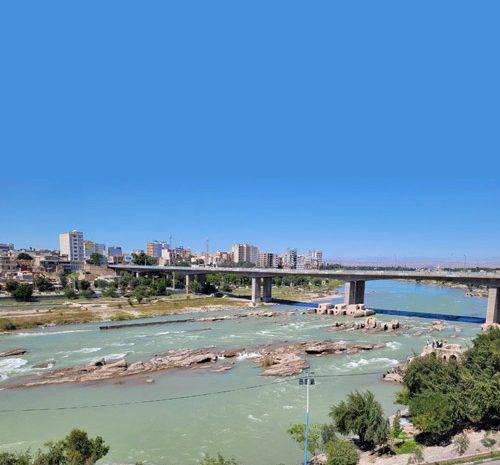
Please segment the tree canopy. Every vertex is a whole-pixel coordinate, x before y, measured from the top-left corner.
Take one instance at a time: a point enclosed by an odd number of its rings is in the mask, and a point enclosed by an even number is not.
[[[465,353],[462,361],[444,360],[432,355],[415,358],[407,367],[404,377],[404,390],[398,400],[408,405],[412,420],[422,433],[437,437],[450,434],[468,424],[489,428],[500,426],[500,329],[493,328],[474,339],[472,347]]]
[[[77,429],[73,429],[68,436],[61,440],[56,442],[49,442],[45,444],[47,451],[39,450],[33,455],[30,451],[19,453],[14,453],[6,452],[0,453],[0,465],[93,465],[109,452],[109,447],[104,442],[103,438],[99,436],[93,439],[89,438],[87,432]]]
[[[330,415],[337,431],[345,435],[352,434],[358,435],[361,446],[365,448],[372,448],[385,442],[387,438],[388,430],[388,422],[384,417],[382,408],[380,404],[375,398],[373,393],[369,391],[362,392],[356,391],[348,394],[347,399],[332,407],[330,411]]]

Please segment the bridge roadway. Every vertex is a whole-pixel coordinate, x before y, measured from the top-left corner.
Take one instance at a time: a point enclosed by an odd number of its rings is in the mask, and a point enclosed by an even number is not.
[[[365,282],[371,280],[431,280],[443,282],[450,282],[471,285],[482,285],[488,288],[488,301],[486,323],[500,323],[500,273],[464,272],[397,271],[349,270],[307,270],[285,269],[255,268],[214,267],[196,266],[190,267],[168,266],[144,266],[130,264],[132,265],[107,265],[116,272],[125,271],[139,274],[154,274],[175,273],[186,277],[186,288],[192,278],[203,282],[207,274],[224,274],[231,273],[245,276],[252,279],[252,302],[256,303],[261,301],[268,302],[272,299],[272,277],[301,276],[336,279],[346,282],[345,301],[347,305],[364,303],[365,287]]]

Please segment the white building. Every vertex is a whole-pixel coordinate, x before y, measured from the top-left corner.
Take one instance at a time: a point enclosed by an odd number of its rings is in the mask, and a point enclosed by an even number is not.
[[[60,254],[68,257],[68,260],[71,264],[71,269],[83,269],[84,262],[85,258],[85,253],[83,232],[74,231],[69,232],[60,234],[59,238],[60,242]]]
[[[252,245],[246,244],[234,244],[231,249],[232,259],[233,263],[242,263],[244,262],[257,264],[258,260],[258,256],[259,252],[257,247]]]
[[[298,255],[297,253],[297,249],[287,249],[287,251],[283,254],[282,258],[282,262],[283,268],[290,269],[296,269],[297,267],[297,259]]]

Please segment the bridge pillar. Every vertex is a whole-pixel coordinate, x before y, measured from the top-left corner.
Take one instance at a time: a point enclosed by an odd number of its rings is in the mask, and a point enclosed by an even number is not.
[[[347,305],[356,304],[364,304],[365,286],[365,281],[348,281],[345,285],[345,300],[344,300]]]
[[[189,293],[189,289],[191,278],[191,277],[189,274],[185,276],[185,289],[187,295]]]
[[[486,324],[500,323],[500,288],[489,288],[488,293],[488,299],[486,319]]]
[[[252,280],[252,290],[251,301],[254,305],[261,302],[261,278],[259,277],[253,277]]]
[[[263,289],[263,301],[266,302],[271,302],[272,298],[272,277],[264,277],[263,279],[262,277]]]

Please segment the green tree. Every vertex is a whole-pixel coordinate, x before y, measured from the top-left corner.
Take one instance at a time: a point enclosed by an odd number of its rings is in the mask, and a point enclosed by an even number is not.
[[[7,292],[11,293],[16,290],[20,282],[18,282],[14,280],[8,280],[5,285],[5,288]]]
[[[308,433],[308,450],[311,454],[315,454],[317,451],[321,449],[322,442],[321,439],[321,425],[310,425]],[[305,445],[305,436],[306,438],[305,429],[306,429],[305,424],[294,424],[286,431],[299,445],[303,450]]]
[[[409,404],[409,412],[412,419],[412,423],[423,433],[434,435],[441,435],[449,433],[455,425],[456,415],[456,411],[455,407],[449,400],[448,396],[438,392],[426,391],[412,398]]]
[[[27,452],[18,453],[4,452],[0,453],[0,465],[31,465],[32,461],[32,457],[29,451],[25,451]]]
[[[327,457],[326,465],[354,465],[358,464],[359,460],[359,453],[355,445],[350,440],[344,439],[336,439],[328,443],[326,447],[326,451]]]
[[[202,289],[202,285],[196,280],[192,280],[189,284],[189,291],[193,293],[201,293]]]
[[[63,292],[64,292],[65,297],[69,299],[74,299],[78,298],[78,296],[75,290],[71,287],[66,287]]]
[[[336,429],[344,435],[355,434],[359,437],[360,446],[371,449],[378,445],[382,444],[387,441],[388,427],[388,421],[384,418],[382,408],[379,402],[375,398],[372,392],[368,391],[362,392],[356,391],[348,394],[347,399],[336,406],[331,407],[330,414]]]
[[[133,253],[132,255],[133,259],[133,263],[137,265],[152,265],[156,264],[156,260],[152,257],[149,256],[143,252],[141,252],[138,254]]]
[[[17,301],[22,301],[27,302],[31,300],[33,293],[33,286],[27,283],[20,283],[11,294],[15,299]]]
[[[12,453],[6,452],[0,453],[0,465],[93,465],[109,452],[109,447],[105,444],[103,439],[99,436],[93,439],[89,438],[86,432],[78,429],[73,429],[68,436],[61,440],[56,442],[49,442],[45,444],[47,450],[44,451],[39,449],[34,456],[28,451],[20,453]]]
[[[95,288],[101,289],[105,289],[105,288],[109,287],[109,283],[107,281],[100,279],[96,279],[95,281],[94,279],[94,284]]]
[[[34,280],[34,285],[36,289],[40,292],[46,292],[52,290],[53,288],[51,281],[43,276],[36,276]]]
[[[33,260],[32,256],[24,252],[22,252],[17,255],[16,260],[27,260],[25,261]]]
[[[67,437],[57,442],[50,442],[45,445],[49,448],[47,452],[39,452],[35,458],[34,465],[92,465],[109,452],[109,448],[104,442],[103,438],[99,436],[93,439],[89,439],[87,432],[77,429],[73,429]]]
[[[238,465],[238,462],[233,458],[226,458],[219,453],[218,452],[217,456],[212,457],[207,455],[201,460],[200,465]]]

